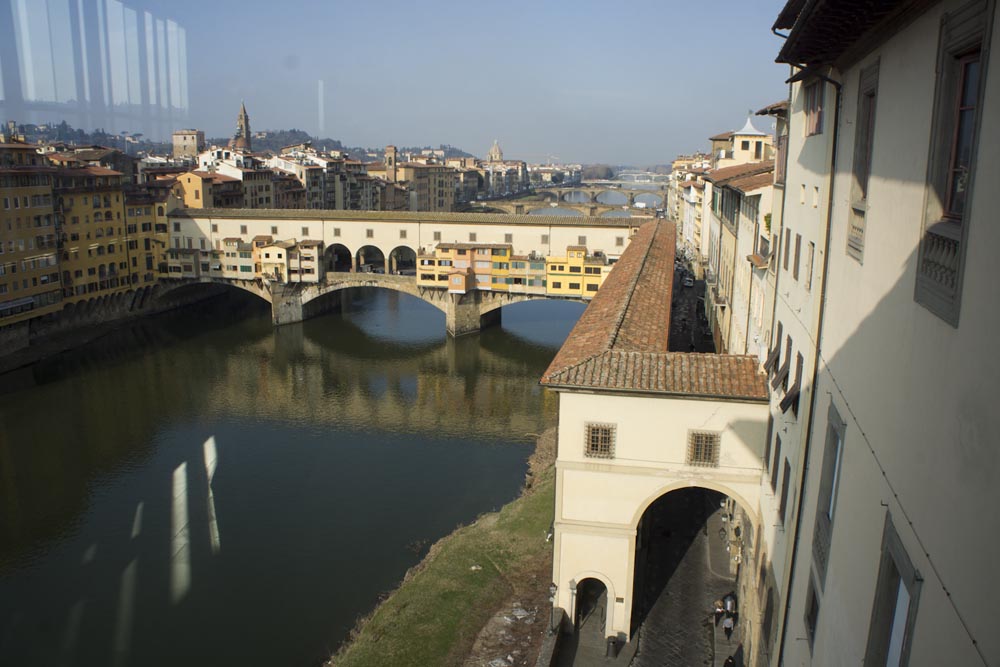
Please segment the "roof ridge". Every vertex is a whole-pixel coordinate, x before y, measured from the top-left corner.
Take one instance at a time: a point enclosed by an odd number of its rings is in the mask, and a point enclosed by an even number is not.
[[[629,285],[628,296],[618,314],[617,321],[614,326],[612,334],[605,349],[609,351],[613,349],[621,330],[624,320],[636,291],[636,287],[645,267],[655,240],[657,234],[660,228],[660,222],[656,221],[651,235],[650,242],[646,247],[643,254],[642,260],[637,270],[631,278]]]

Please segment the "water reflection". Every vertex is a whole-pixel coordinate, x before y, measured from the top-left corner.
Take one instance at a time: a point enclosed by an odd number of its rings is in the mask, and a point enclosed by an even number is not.
[[[20,386],[0,403],[0,652],[11,664],[170,665],[186,661],[223,665],[315,664],[342,640],[353,623],[421,557],[426,544],[515,495],[523,477],[530,437],[552,423],[555,409],[536,381],[580,312],[580,304],[559,302],[523,303],[504,311],[504,328],[457,340],[447,339],[439,311],[415,299],[379,291],[348,295],[345,312],[273,331],[266,312],[253,302],[218,302],[121,331],[98,344],[6,377]],[[220,324],[249,313],[239,324]]]

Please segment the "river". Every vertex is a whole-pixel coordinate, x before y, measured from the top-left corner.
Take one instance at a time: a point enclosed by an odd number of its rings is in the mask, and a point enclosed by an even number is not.
[[[518,495],[535,434],[555,423],[555,401],[536,382],[583,309],[579,303],[541,301],[505,308],[503,326],[457,340],[446,338],[442,313],[416,298],[379,290],[355,290],[344,297],[343,311],[274,330],[267,305],[248,297],[228,296],[116,330],[93,344],[0,377],[0,665],[317,665],[344,640],[357,617],[369,611],[438,538]]]

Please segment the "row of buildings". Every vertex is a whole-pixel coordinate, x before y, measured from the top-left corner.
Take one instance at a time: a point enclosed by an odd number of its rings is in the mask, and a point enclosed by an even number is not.
[[[716,341],[717,355],[665,352],[655,333],[665,338],[662,296],[670,292],[665,245],[675,240],[661,224],[637,235],[542,381],[561,395],[554,558],[555,603],[575,619],[582,594],[592,582],[605,592],[606,634],[632,639],[649,507],[693,485],[726,495],[727,537],[740,607],[739,635],[749,665],[991,665],[1000,663],[1000,639],[992,632],[998,615],[989,603],[1000,591],[990,569],[1000,542],[989,509],[1000,500],[997,447],[1000,418],[989,403],[1000,391],[1000,365],[990,343],[1000,320],[1000,283],[993,265],[1000,243],[989,186],[1000,182],[995,146],[1000,135],[1000,54],[989,48],[1000,26],[996,3],[988,0],[789,2],[773,23],[781,42],[777,61],[788,65],[788,98],[759,110],[757,122],[774,122],[774,134],[761,133],[749,121],[741,130],[712,137],[709,151],[676,162],[668,209],[676,227],[676,246],[706,281],[705,309]],[[618,273],[632,267],[633,290],[627,303]]]
[[[531,185],[527,163],[517,160],[505,160],[499,144],[495,141],[486,159],[446,157],[440,150],[402,156],[394,145],[385,147],[382,162],[364,162],[345,158],[341,153],[318,151],[308,143],[285,147],[276,155],[253,153],[249,117],[245,105],[241,105],[235,134],[226,147],[206,146],[204,132],[196,129],[177,130],[173,133],[174,159],[196,164],[197,168],[188,172],[163,170],[163,178],[177,178],[179,194],[187,207],[292,208],[339,210],[397,210],[448,212],[463,204],[486,198],[508,196],[528,191]],[[211,189],[209,205],[202,190]],[[242,199],[233,195],[237,189],[242,190]]]

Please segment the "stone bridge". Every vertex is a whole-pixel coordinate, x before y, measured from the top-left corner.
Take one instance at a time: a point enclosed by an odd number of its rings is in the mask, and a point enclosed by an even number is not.
[[[500,323],[501,307],[516,303],[533,300],[560,298],[583,302],[588,299],[482,290],[473,290],[463,294],[449,293],[446,289],[423,287],[417,284],[416,277],[373,273],[336,272],[326,274],[323,281],[315,283],[285,283],[271,282],[264,279],[242,280],[207,276],[165,281],[161,283],[160,295],[164,295],[174,290],[199,284],[228,285],[251,293],[270,303],[272,308],[272,320],[275,326],[300,322],[327,311],[340,302],[320,298],[329,294],[356,287],[374,287],[388,289],[414,296],[441,310],[445,315],[447,333],[455,337],[478,332],[482,327]]]

